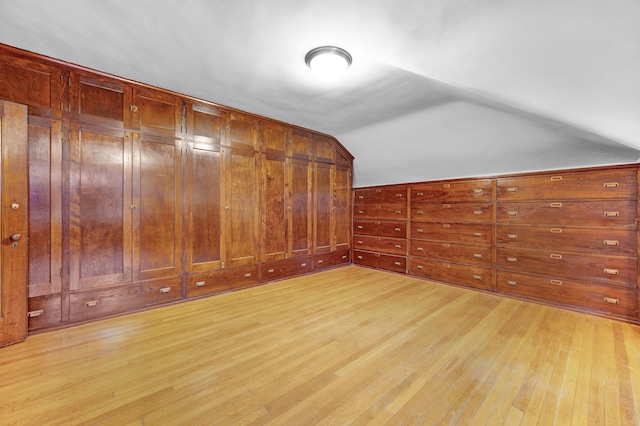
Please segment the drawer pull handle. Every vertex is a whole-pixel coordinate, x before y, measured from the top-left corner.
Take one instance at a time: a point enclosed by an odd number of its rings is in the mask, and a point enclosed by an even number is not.
[[[515,281],[509,281],[511,280],[507,281],[507,284],[510,286],[517,286],[517,282]]]
[[[445,228],[451,228],[451,225],[449,224],[443,224],[442,227]]]
[[[323,264],[324,261],[321,259],[320,261],[319,259],[317,263],[319,264]]]
[[[444,268],[450,268],[451,266],[451,265],[447,263],[443,263],[442,266]]]
[[[304,267],[308,266],[307,265],[307,263],[303,263],[299,266]]]
[[[417,269],[422,270],[424,269],[422,265],[418,265],[417,268]]]
[[[269,274],[271,274],[275,272],[275,271],[274,269],[270,269],[266,272]]]
[[[513,257],[507,257],[506,261],[507,260],[509,262],[513,263],[517,262],[517,258]]]
[[[343,260],[347,259],[347,255],[343,255],[342,258]]]
[[[396,243],[395,248],[401,249],[403,247],[401,245],[397,244]]]
[[[421,247],[419,247],[418,246],[417,251],[423,252],[425,250]]]
[[[419,233],[423,233],[424,232],[423,229],[417,229],[418,234]]]
[[[560,228],[551,228],[550,231],[552,233],[562,233],[562,229]]]
[[[381,207],[381,205],[376,205],[375,207],[376,209],[380,209]]]
[[[604,240],[604,245],[613,246],[617,246],[619,245],[619,241],[615,240]]]
[[[380,188],[376,188],[376,193],[381,193],[382,191],[382,189]]]
[[[481,259],[483,258],[483,255],[481,254],[476,254],[478,253],[474,254],[474,258]]]
[[[481,195],[483,194],[483,190],[481,189],[474,189],[473,191],[474,195]]]
[[[424,196],[424,193],[422,192],[418,192],[417,191],[416,196]]]
[[[395,214],[402,214],[402,211],[401,210],[397,210],[396,209]]]
[[[362,225],[358,225],[357,228],[359,229],[363,229],[363,226]]]
[[[44,314],[44,310],[42,309],[39,310],[29,311],[27,315],[28,318],[32,318],[40,316]]]
[[[358,210],[358,214],[363,214],[364,213],[363,210]]]
[[[204,287],[205,285],[205,281],[200,281],[196,282],[196,287]]]
[[[443,209],[447,209],[451,208],[451,205],[449,204],[444,204],[442,205]]]
[[[560,254],[552,254],[551,253],[550,258],[554,259],[558,259],[560,260],[564,257]]]
[[[443,242],[442,247],[446,248],[450,248],[451,246],[451,244],[449,243],[444,243]]]
[[[357,244],[363,244],[363,243],[360,239],[359,241],[358,239]]]
[[[508,216],[517,216],[517,211],[509,211],[507,212]]]
[[[615,269],[604,268],[604,273],[610,275],[617,275],[619,274],[619,270]]]
[[[401,262],[396,261],[396,262],[393,263],[397,266],[401,266]]]
[[[474,211],[474,215],[482,215],[483,213],[483,212],[479,210],[475,210],[477,211]]]
[[[250,278],[252,274],[250,273],[246,273],[242,276],[245,278]]]
[[[364,259],[363,258],[363,257],[359,255],[356,257],[360,260]]]
[[[374,253],[375,258],[376,257],[380,257],[382,255],[379,253]]]
[[[564,178],[561,176],[553,176],[549,179],[552,181],[560,181]]]
[[[395,228],[396,233],[397,232],[401,232],[402,229],[400,228]]]
[[[477,232],[472,235],[475,237],[481,237],[484,235],[481,233]]]
[[[376,225],[380,225],[382,223],[380,221],[376,221],[374,222]]]
[[[608,183],[604,183],[604,188],[616,188],[620,185],[619,184],[618,182],[610,182]]]
[[[550,206],[553,208],[561,208],[563,205],[563,203],[559,202],[555,202],[550,204]]]
[[[160,288],[160,293],[165,294],[170,292],[171,290],[171,288],[169,287],[162,287],[164,288]]]
[[[403,194],[401,193],[397,193],[395,196],[399,198],[403,197]]]
[[[424,213],[424,211],[420,210],[421,211],[417,211],[418,216],[419,215],[423,215]]]
[[[517,234],[509,234],[507,235],[508,239],[517,239]]]
[[[99,300],[91,300],[93,301],[89,301],[85,302],[85,305],[88,307],[93,307],[99,304]]]
[[[508,187],[506,192],[513,193],[517,192],[517,187]]]
[[[606,217],[619,217],[619,212],[614,212],[610,211],[612,212],[605,212],[604,215]]]
[[[614,298],[606,297],[605,298],[604,296],[603,301],[610,304],[619,304],[619,300]]]
[[[446,189],[451,187],[452,186],[448,183],[446,183],[442,185],[443,186],[441,187]]]
[[[364,199],[364,196],[363,195],[359,195],[358,198],[360,199]]]
[[[562,285],[562,281],[560,280],[551,279],[550,282],[551,284],[556,285]]]
[[[483,279],[482,276],[478,275],[473,275],[473,278],[476,280],[481,280]]]

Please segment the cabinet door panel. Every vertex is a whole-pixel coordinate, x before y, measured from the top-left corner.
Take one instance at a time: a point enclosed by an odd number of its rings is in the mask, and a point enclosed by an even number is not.
[[[170,137],[176,137],[181,130],[182,114],[182,102],[180,98],[166,93],[149,89],[136,88],[133,93],[133,101],[134,105],[132,118],[133,122],[133,128],[143,133],[152,134]]]
[[[286,257],[288,248],[287,234],[286,183],[286,163],[283,158],[270,158],[267,154],[262,161],[262,189],[261,193],[263,198],[262,235],[262,260],[267,261],[284,259]]]
[[[237,113],[229,114],[228,123],[229,128],[228,137],[224,142],[237,151],[245,150],[247,153],[252,152],[257,149],[257,124],[255,119],[247,115]]]
[[[292,256],[304,256],[311,254],[312,242],[312,218],[311,214],[312,192],[312,163],[305,160],[292,159],[290,163],[291,176],[290,183],[290,192],[291,214],[289,217],[290,237],[290,252]]]
[[[335,162],[335,145],[334,141],[330,138],[325,136],[319,135],[315,135],[315,160],[319,162],[334,164]]]
[[[261,139],[262,151],[268,154],[283,156],[287,155],[288,141],[288,130],[286,126],[271,122],[263,122],[261,125]]]
[[[97,130],[81,129],[76,123],[71,124],[71,229],[70,286],[72,290],[108,285],[129,280],[131,271],[130,232],[131,219],[128,206],[131,194],[130,189],[130,179],[131,143],[130,134],[116,131],[99,133]]]
[[[335,205],[333,210],[334,214],[332,219],[335,224],[334,232],[335,240],[335,249],[342,249],[350,246],[351,213],[350,205],[351,179],[350,170],[340,167],[336,167],[335,177]]]
[[[311,160],[313,153],[313,138],[312,134],[306,131],[299,129],[291,129],[290,139],[291,141],[290,145],[290,149],[288,155],[294,158],[305,160]]]
[[[76,73],[72,73],[71,78],[70,101],[70,115],[72,120],[95,124],[99,126],[121,128],[130,128],[132,89],[120,83],[106,78],[99,79]]]
[[[176,203],[181,199],[179,190],[180,162],[180,150],[175,146],[176,140],[146,137],[138,138],[136,135],[134,171],[134,260],[136,279],[147,279],[179,274],[180,245],[179,238],[180,210]]]
[[[223,139],[225,132],[226,123],[223,115],[218,109],[202,104],[192,104],[191,109],[187,108],[187,131],[190,137],[193,139],[194,147],[204,149],[212,149],[219,146],[223,143]]]
[[[315,163],[315,222],[314,243],[315,253],[325,253],[331,251],[332,229],[332,184],[333,166],[320,163]]]
[[[57,293],[61,292],[62,232],[62,199],[62,159],[61,122],[57,120],[44,119],[36,117],[31,117],[28,129],[29,147],[29,198],[30,202],[29,211],[29,297],[33,297]]]

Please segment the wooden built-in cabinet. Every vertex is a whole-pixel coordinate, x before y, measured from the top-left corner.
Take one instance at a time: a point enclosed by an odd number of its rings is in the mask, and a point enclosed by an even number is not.
[[[506,176],[488,179],[462,179],[410,184],[409,273],[416,276],[571,308],[638,323],[638,165],[619,166]],[[393,218],[394,210],[384,206],[393,204],[385,197],[386,186],[375,188],[354,188],[354,256],[361,256],[359,264],[390,270],[385,263],[373,261],[369,252],[383,246],[386,253],[399,255],[400,246],[392,245],[394,232],[405,232],[403,225],[388,221]],[[378,194],[374,203],[364,202],[366,194]]]
[[[0,98],[28,106],[29,198],[29,330],[42,330],[190,298],[236,289],[350,262],[352,157],[333,137],[47,58],[6,46],[0,46]]]

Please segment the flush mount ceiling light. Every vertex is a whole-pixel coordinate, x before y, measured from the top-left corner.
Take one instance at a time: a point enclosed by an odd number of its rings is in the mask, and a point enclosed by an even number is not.
[[[352,57],[346,50],[333,46],[323,46],[310,50],[305,57],[305,62],[318,78],[325,81],[331,81],[343,74],[352,62]]]

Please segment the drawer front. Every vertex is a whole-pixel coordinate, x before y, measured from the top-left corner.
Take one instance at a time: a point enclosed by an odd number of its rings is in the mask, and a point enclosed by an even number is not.
[[[191,274],[187,279],[187,296],[192,297],[223,292],[255,285],[259,282],[258,265],[249,265],[247,266],[218,270],[206,273]]]
[[[334,252],[323,254],[318,255],[314,255],[313,260],[315,269],[321,269],[351,262],[350,261],[350,252],[347,248],[346,250],[338,250]]]
[[[456,203],[490,203],[492,200],[492,185],[491,180],[473,180],[471,181],[447,182],[437,182],[414,185],[411,186],[411,202]]]
[[[441,222],[474,223],[492,223],[492,204],[486,204],[435,203],[432,204],[422,203],[412,203],[411,212],[411,221]]]
[[[511,248],[522,248],[554,251],[588,253],[597,253],[603,255],[616,255],[632,257],[636,256],[636,232],[631,230],[565,228],[555,227],[497,226],[497,244]]]
[[[28,330],[36,330],[54,326],[61,324],[61,299],[59,294],[49,296],[43,296],[28,299]]]
[[[503,271],[497,271],[497,288],[499,292],[585,308],[596,311],[630,317],[635,317],[637,306],[637,289],[603,286],[559,278],[533,276]]]
[[[435,280],[454,283],[479,288],[490,289],[492,286],[492,270],[488,268],[450,263],[440,261],[415,258],[411,257],[410,272],[413,275],[429,278]]]
[[[353,259],[353,263],[396,272],[402,273],[406,273],[406,267],[407,261],[406,257],[396,256],[384,254],[355,250],[354,249]]]
[[[492,253],[491,246],[480,246],[451,243],[434,242],[418,240],[415,239],[411,241],[411,255],[414,256],[452,262],[470,264],[490,266],[492,262]]]
[[[393,220],[407,220],[407,209],[406,204],[377,204],[355,205],[354,208],[354,219],[370,219]]]
[[[407,186],[394,186],[392,187],[384,187],[355,189],[354,192],[354,204],[372,204],[395,203],[405,203],[406,207],[407,195]]]
[[[536,200],[547,199],[551,200],[574,199],[636,199],[637,188],[636,171],[631,169],[628,170],[614,170],[548,174],[540,175],[533,177],[507,178],[497,180],[497,194],[498,200]]]
[[[400,238],[407,238],[407,226],[406,222],[376,221],[370,221],[354,220],[353,229],[353,233],[361,235],[382,236]]]
[[[131,284],[103,289],[78,292],[70,294],[70,322],[76,322],[139,309],[149,306],[181,299],[180,290],[180,282],[179,278],[164,280],[157,280],[136,284]]]
[[[311,272],[313,264],[310,256],[308,257],[300,257],[283,260],[268,262],[261,264],[261,277],[262,281],[270,281],[300,275]]]
[[[482,245],[490,245],[492,242],[492,225],[476,224],[438,223],[430,223],[412,222],[411,233],[412,238],[433,240],[449,242],[459,242]]]
[[[590,282],[628,287],[637,287],[637,259],[630,257],[612,257],[589,255],[581,255],[553,252],[497,248],[496,264],[499,268],[531,273],[556,276]]]
[[[576,225],[586,227],[618,227],[628,229],[636,229],[636,201],[559,201],[537,202],[501,203],[497,204],[497,224],[523,224],[542,225],[546,224],[552,226]]]
[[[360,235],[354,235],[353,240],[353,248],[356,249],[405,256],[407,255],[407,240],[395,238]]]

